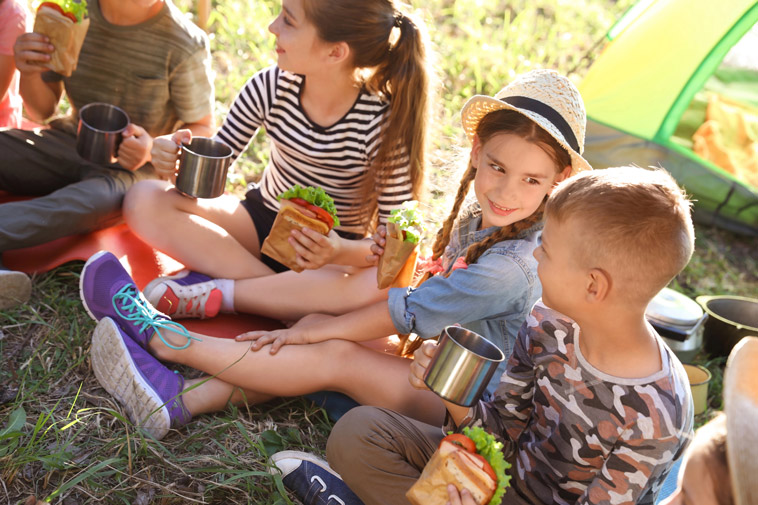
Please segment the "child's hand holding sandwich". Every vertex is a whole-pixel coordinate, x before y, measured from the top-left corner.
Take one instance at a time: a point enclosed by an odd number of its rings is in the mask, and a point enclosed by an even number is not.
[[[380,227],[373,238],[375,242],[372,246],[372,250],[378,258],[377,279],[377,285],[380,290],[389,287],[406,287],[412,283],[414,275],[419,243],[423,232],[423,227],[417,201],[407,201],[399,208],[392,211],[385,227]],[[372,260],[373,256],[366,259]]]
[[[496,441],[496,438],[479,427],[467,428],[461,433],[452,433],[443,439],[435,453],[427,464],[418,480],[405,496],[415,505],[442,505],[446,503],[465,505],[499,505],[511,478],[505,472],[511,466],[506,462],[502,453],[503,444]],[[418,389],[428,389],[423,378],[438,345],[436,341],[427,340],[415,351],[410,370],[409,380],[412,386]],[[455,425],[459,426],[470,414],[470,408],[459,406],[442,399]]]
[[[49,58],[45,59],[37,58],[35,62],[66,77],[70,76],[76,68],[80,50],[89,26],[89,21],[87,17],[87,5],[85,0],[49,0],[40,3],[37,9],[33,32],[45,36],[47,41],[53,47],[53,51],[46,51],[40,47],[38,51],[49,54]],[[32,59],[26,59],[28,64]]]
[[[261,252],[285,265],[294,271],[300,272],[306,269],[315,269],[332,262],[339,253],[340,239],[331,229],[339,224],[333,199],[321,188],[303,187],[296,185],[278,196],[280,208],[270,233],[262,245]]]
[[[341,242],[339,236],[331,229],[325,234],[306,226],[301,228],[296,228],[291,231],[288,240],[296,254],[295,261],[301,269],[317,269],[334,262],[340,251]],[[319,220],[319,215],[315,211],[300,205],[297,210],[309,218]],[[298,206],[291,200],[281,200],[282,206]]]

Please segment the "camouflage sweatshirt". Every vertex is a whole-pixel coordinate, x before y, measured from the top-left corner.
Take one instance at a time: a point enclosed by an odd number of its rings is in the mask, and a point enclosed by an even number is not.
[[[692,436],[693,409],[686,373],[675,355],[658,339],[663,369],[648,377],[632,379],[614,377],[597,370],[582,356],[578,343],[580,330],[575,322],[545,306],[538,301],[520,330],[514,350],[492,403],[481,402],[474,407],[469,425],[480,425],[506,440],[516,441],[518,477],[545,504],[653,504],[667,473]]]

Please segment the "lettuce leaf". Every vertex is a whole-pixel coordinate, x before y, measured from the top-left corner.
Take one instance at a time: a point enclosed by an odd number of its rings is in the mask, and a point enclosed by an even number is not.
[[[43,2],[41,1],[37,3],[37,10],[42,3],[53,3],[59,5],[64,12],[73,14],[80,23],[88,14],[87,5],[86,0],[46,0]]]
[[[423,233],[423,225],[420,211],[418,209],[419,202],[414,200],[404,202],[402,206],[393,210],[388,218],[388,222],[395,223],[401,230],[405,232],[404,237],[404,241],[417,244],[420,240]]]
[[[482,427],[465,427],[462,432],[474,441],[476,445],[477,452],[489,462],[493,469],[497,477],[497,488],[493,496],[488,505],[499,505],[505,492],[510,483],[511,476],[506,474],[506,470],[512,467],[505,459],[502,452],[503,444],[497,441],[494,436],[488,433]]]
[[[325,210],[330,214],[334,221],[334,226],[339,226],[340,223],[337,214],[336,208],[333,199],[320,187],[315,187],[309,186],[304,188],[298,185],[294,186],[277,196],[277,200],[297,198],[300,198],[308,202]]]

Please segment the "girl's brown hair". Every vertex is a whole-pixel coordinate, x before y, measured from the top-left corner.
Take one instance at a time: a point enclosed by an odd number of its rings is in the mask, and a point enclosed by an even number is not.
[[[364,222],[367,228],[375,218],[377,210],[377,196],[400,164],[405,154],[409,158],[413,198],[419,199],[422,190],[425,161],[426,135],[431,87],[427,59],[427,39],[423,25],[399,11],[393,0],[308,0],[303,3],[306,17],[314,24],[321,39],[328,42],[345,42],[351,48],[354,68],[370,70],[363,85],[371,92],[379,94],[390,101],[389,119],[382,127],[382,141],[372,164],[373,178],[369,177],[363,189],[362,199],[365,203]],[[397,29],[396,41],[392,29]]]
[[[510,134],[515,135],[542,148],[552,159],[558,172],[571,164],[571,159],[567,151],[548,133],[527,117],[515,111],[504,109],[489,113],[481,119],[477,126],[476,133],[482,146],[497,134]],[[467,251],[465,259],[466,264],[473,264],[487,250],[498,242],[514,237],[531,227],[542,219],[545,203],[543,202],[534,214],[527,218],[503,227],[479,242],[471,245]],[[468,166],[461,180],[452,210],[443,225],[437,233],[433,248],[432,260],[440,258],[450,240],[450,235],[463,203],[469,191],[471,183],[475,177],[477,168],[470,157]]]
[[[481,119],[476,129],[476,133],[482,145],[486,144],[493,136],[500,134],[513,134],[540,147],[554,162],[557,173],[572,164],[569,153],[549,134],[530,119],[515,111],[504,109],[489,113]],[[529,217],[501,228],[479,242],[472,244],[467,250],[465,259],[466,265],[474,263],[491,247],[497,243],[514,237],[542,220],[545,206],[544,200],[537,210]],[[451,212],[437,233],[433,247],[432,261],[440,258],[449,242],[453,227],[476,174],[477,167],[473,163],[473,159],[469,157],[468,166],[462,177]],[[401,335],[401,342],[397,353],[409,357],[420,345],[422,341],[419,337],[411,341],[408,335]],[[416,282],[418,286],[433,274],[427,273]]]

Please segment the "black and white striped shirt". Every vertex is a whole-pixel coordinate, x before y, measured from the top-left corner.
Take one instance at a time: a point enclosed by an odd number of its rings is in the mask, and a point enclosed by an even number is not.
[[[279,206],[276,196],[295,184],[303,186],[320,186],[334,199],[341,224],[339,230],[362,232],[361,222],[360,193],[372,160],[380,145],[382,124],[389,110],[389,103],[362,90],[352,107],[344,117],[331,126],[323,127],[312,122],[303,109],[300,99],[305,77],[284,71],[274,66],[258,72],[246,84],[239,94],[216,137],[231,147],[236,158],[244,151],[259,127],[263,126],[270,140],[270,160],[260,182],[260,188],[266,207],[277,211]],[[392,159],[396,164],[388,181],[380,190],[378,200],[380,221],[384,223],[390,211],[412,197],[408,156],[403,154]]]

